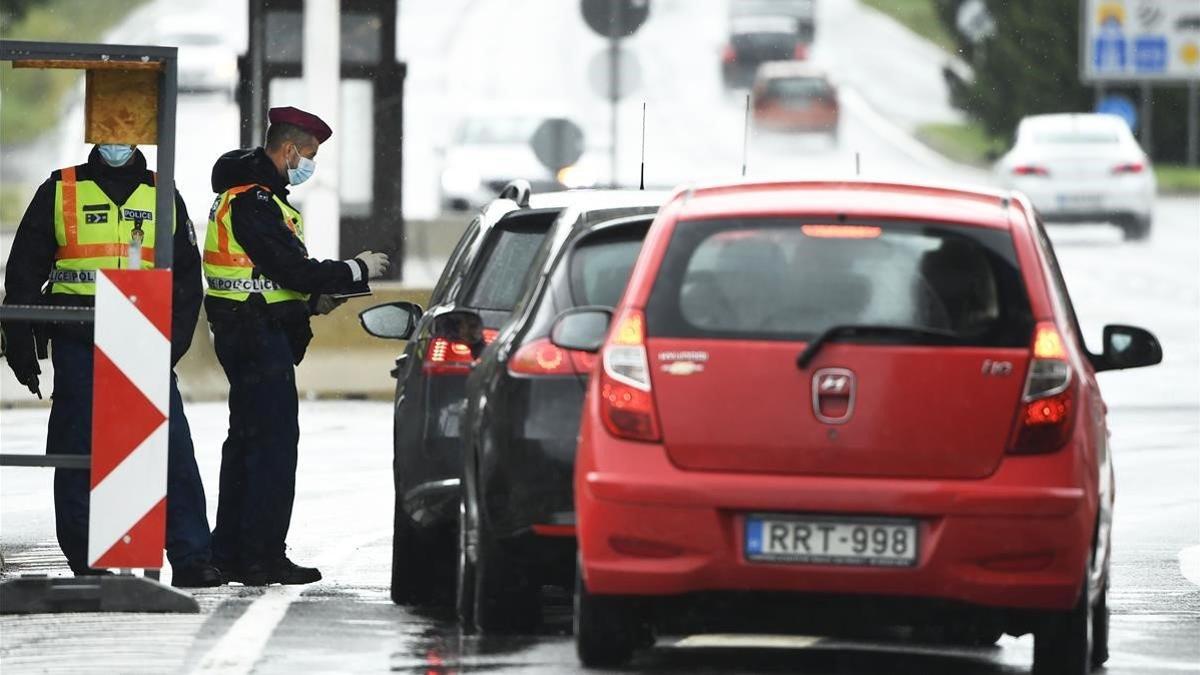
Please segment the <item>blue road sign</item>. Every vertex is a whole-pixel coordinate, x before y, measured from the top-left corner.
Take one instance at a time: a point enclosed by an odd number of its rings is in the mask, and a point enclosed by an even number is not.
[[[1119,26],[1109,21],[1100,31],[1093,41],[1093,66],[1098,71],[1125,71],[1126,65],[1127,41]]]
[[[1148,72],[1157,73],[1166,71],[1168,56],[1168,45],[1166,37],[1161,35],[1141,35],[1134,40],[1133,55],[1134,67],[1137,72]]]
[[[1095,112],[1116,115],[1125,121],[1132,131],[1136,131],[1138,122],[1137,107],[1128,96],[1116,94],[1111,94],[1106,96],[1097,104]]]

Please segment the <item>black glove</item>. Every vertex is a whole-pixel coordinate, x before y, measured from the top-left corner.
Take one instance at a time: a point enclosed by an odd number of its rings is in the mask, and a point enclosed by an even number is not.
[[[26,387],[34,394],[41,398],[39,376],[41,372],[38,362],[36,344],[33,330],[31,324],[15,322],[4,325],[1,333],[3,341],[1,350],[4,354],[9,366],[19,383]]]

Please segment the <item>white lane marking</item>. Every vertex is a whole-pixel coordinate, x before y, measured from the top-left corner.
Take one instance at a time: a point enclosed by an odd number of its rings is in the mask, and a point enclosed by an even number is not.
[[[688,636],[676,642],[671,646],[685,648],[743,648],[748,647],[786,649],[804,649],[817,644],[824,639],[820,637],[797,635],[765,635],[743,634],[703,634]]]
[[[289,607],[310,586],[302,585],[269,587],[229,628],[224,635],[208,652],[192,672],[217,672],[226,675],[238,675],[250,673],[259,659],[271,636],[286,614]],[[315,562],[321,568],[334,569],[355,550],[391,535],[391,531],[381,530],[357,539],[344,540],[341,546],[327,551]]]
[[[1193,584],[1200,586],[1200,545],[1195,545],[1181,550],[1178,555],[1181,572],[1185,578]]]

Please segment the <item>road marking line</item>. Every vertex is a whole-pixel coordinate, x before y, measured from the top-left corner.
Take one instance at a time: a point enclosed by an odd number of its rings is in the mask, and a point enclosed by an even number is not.
[[[251,604],[207,653],[193,672],[217,672],[227,675],[238,675],[250,673],[262,654],[276,628],[285,616],[290,605],[302,595],[311,585],[269,586],[263,594]],[[343,542],[342,546],[327,551],[319,557],[316,563],[320,568],[335,569],[357,549],[390,536],[391,532],[382,530],[356,539]]]
[[[1181,550],[1178,555],[1181,572],[1186,579],[1195,585],[1200,586],[1200,545],[1195,545]]]
[[[820,643],[824,638],[811,636],[795,635],[764,635],[742,634],[703,634],[688,636],[676,642],[671,646],[685,648],[742,648],[747,647],[793,649],[804,649]]]

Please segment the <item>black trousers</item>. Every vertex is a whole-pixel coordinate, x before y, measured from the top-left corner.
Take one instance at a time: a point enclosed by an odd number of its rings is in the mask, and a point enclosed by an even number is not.
[[[174,568],[210,559],[210,536],[204,491],[194,454],[194,446],[174,374],[172,374],[170,388],[170,420],[168,432],[168,463],[166,549],[168,559]],[[47,452],[85,455],[91,453],[93,345],[90,341],[56,336],[51,343],[51,354],[54,367],[54,386],[47,438]],[[90,472],[81,470],[57,469],[53,480],[57,538],[71,568],[77,571],[86,570],[90,487]]]
[[[213,534],[213,558],[220,564],[236,568],[259,563],[269,563],[283,557],[294,501],[298,435],[298,402],[292,352],[286,331],[264,317],[242,316],[212,323],[216,353],[229,382],[229,427],[227,439],[223,445],[216,524]]]

